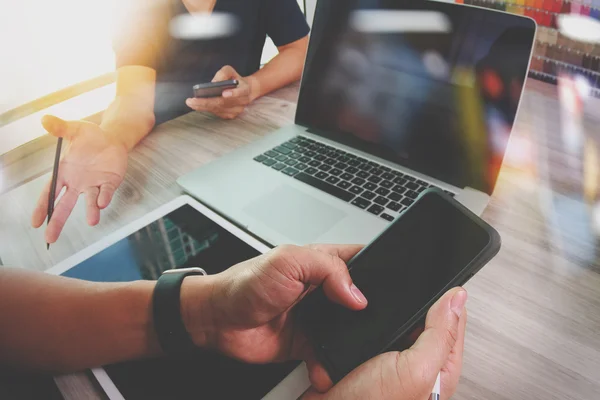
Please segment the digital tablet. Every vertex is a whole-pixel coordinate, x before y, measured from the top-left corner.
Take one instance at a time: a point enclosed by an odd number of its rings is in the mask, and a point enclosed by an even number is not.
[[[48,270],[48,273],[93,281],[111,281],[156,280],[165,269],[200,266],[212,275],[269,250],[267,246],[198,202],[187,196],[181,196],[83,250]],[[310,385],[305,364],[296,361],[292,362],[262,365],[246,364],[212,352],[201,352],[183,360],[167,358],[145,359],[111,365],[91,370],[110,400],[228,398],[261,399],[297,399]]]

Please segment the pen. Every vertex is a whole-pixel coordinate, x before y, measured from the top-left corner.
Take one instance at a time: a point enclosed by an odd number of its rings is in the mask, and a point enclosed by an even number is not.
[[[49,225],[54,209],[55,200],[56,194],[56,190],[58,171],[59,164],[62,145],[63,138],[59,137],[57,142],[57,146],[55,154],[51,184],[48,200],[47,218],[47,222]],[[50,243],[47,243],[47,250],[49,250]]]
[[[431,397],[430,395],[430,400],[440,400],[440,392],[441,394],[440,385],[440,373],[438,373],[435,383],[434,387],[432,390]]]

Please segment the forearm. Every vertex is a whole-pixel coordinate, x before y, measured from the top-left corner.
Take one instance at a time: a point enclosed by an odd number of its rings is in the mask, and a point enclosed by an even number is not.
[[[19,270],[3,269],[0,273],[0,297],[0,365],[26,369],[57,371],[71,371],[116,362],[160,354],[152,323],[151,300],[154,282],[142,281],[127,283],[95,283]]]
[[[156,72],[150,68],[138,66],[121,67],[117,72],[117,86],[116,97],[104,113],[100,126],[104,132],[115,137],[119,141],[130,151],[153,129],[155,121],[154,110]]]
[[[251,88],[251,99],[254,100],[284,86],[299,80],[301,77],[306,55],[307,38],[304,38],[292,44],[280,49],[279,54],[275,57],[261,69],[254,74],[250,76]]]

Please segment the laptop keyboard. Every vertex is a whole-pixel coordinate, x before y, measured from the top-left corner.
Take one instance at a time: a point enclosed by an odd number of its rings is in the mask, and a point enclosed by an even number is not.
[[[407,174],[343,151],[330,146],[302,136],[298,136],[254,158],[255,161],[338,198],[388,221],[393,221],[397,215],[411,205],[421,192],[431,187],[437,187]],[[444,191],[453,197],[453,192]]]

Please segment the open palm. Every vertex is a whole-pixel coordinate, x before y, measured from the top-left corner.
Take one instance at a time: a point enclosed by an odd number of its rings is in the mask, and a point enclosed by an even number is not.
[[[59,167],[56,190],[57,195],[64,188],[66,189],[56,205],[45,234],[48,243],[54,243],[58,238],[77,201],[80,194],[85,194],[88,225],[96,225],[100,218],[100,210],[108,206],[116,189],[122,183],[127,167],[127,151],[124,145],[114,138],[108,135],[97,125],[89,122],[75,121],[68,122],[52,116],[46,116],[42,121],[45,129],[54,136],[61,137],[67,139],[67,145],[60,162]],[[39,228],[47,217],[48,198],[51,182],[48,182],[41,194],[32,218],[32,225]]]

